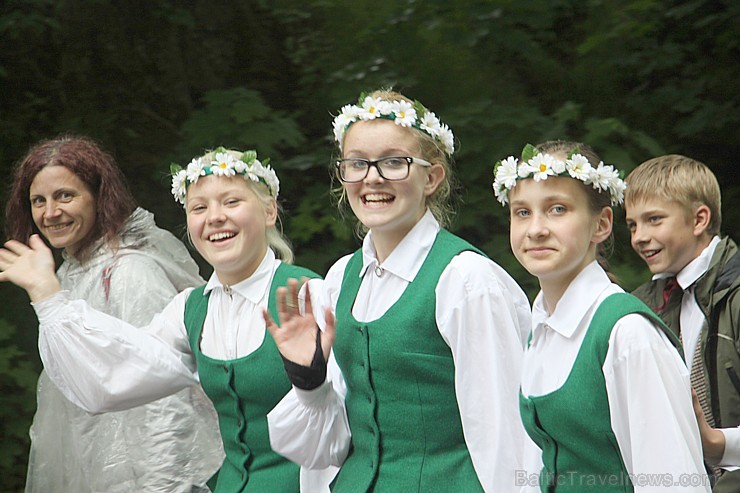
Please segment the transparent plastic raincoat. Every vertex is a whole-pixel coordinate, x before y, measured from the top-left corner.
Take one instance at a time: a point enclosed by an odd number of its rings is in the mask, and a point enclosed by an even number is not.
[[[61,394],[43,371],[38,382],[37,409],[30,432],[32,442],[25,493],[207,492],[206,482],[218,469],[224,459],[215,409],[198,384],[170,396],[129,410],[92,415],[74,405]],[[183,244],[168,232],[156,227],[152,214],[139,207],[126,222],[119,239],[120,245],[116,251],[102,243],[94,247],[92,256],[84,265],[67,255],[57,272],[63,289],[68,290],[73,298],[86,300],[92,307],[137,326],[145,326],[180,290],[205,283],[198,274],[198,268]]]

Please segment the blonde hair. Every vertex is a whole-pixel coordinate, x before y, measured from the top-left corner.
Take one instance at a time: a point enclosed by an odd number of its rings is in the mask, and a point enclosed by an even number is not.
[[[626,178],[627,186],[625,193],[625,205],[655,198],[679,204],[688,217],[692,216],[697,207],[705,205],[709,208],[711,216],[707,231],[711,236],[719,234],[721,226],[721,194],[719,185],[716,177],[706,165],[698,161],[682,155],[673,154],[657,157],[644,162],[634,169]]]
[[[277,257],[287,264],[292,264],[294,260],[294,254],[289,241],[282,231],[282,222],[281,217],[283,210],[281,205],[272,196],[269,189],[264,183],[254,181],[245,176],[244,180],[247,185],[255,194],[266,211],[270,207],[273,201],[276,203],[277,219],[276,224],[266,228],[266,239],[269,246],[275,253]],[[237,159],[242,158],[243,152],[229,149],[226,152]],[[214,159],[215,151],[210,151],[201,157],[201,159],[208,160]],[[280,223],[280,228],[277,227]]]
[[[425,132],[414,128],[398,127],[413,133],[419,145],[420,157],[424,159],[433,165],[440,165],[444,171],[444,177],[434,192],[426,198],[426,205],[442,227],[448,228],[454,216],[455,209],[452,203],[453,191],[457,189],[457,180],[453,172],[452,157],[448,158],[443,148],[432,136]],[[378,98],[384,101],[405,101],[413,104],[415,102],[398,92],[389,88],[376,90],[367,95],[373,98]],[[333,188],[341,212],[346,203],[346,193],[343,186]],[[355,227],[359,237],[367,233],[367,228],[358,220]],[[337,147],[340,156],[343,142],[339,142]]]

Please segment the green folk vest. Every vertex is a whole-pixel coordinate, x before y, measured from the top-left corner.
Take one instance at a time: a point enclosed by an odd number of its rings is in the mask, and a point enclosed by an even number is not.
[[[671,331],[651,310],[634,296],[624,293],[608,296],[597,309],[590,324],[570,374],[561,388],[543,396],[525,397],[520,393],[520,411],[525,428],[532,439],[542,449],[543,469],[540,475],[540,491],[549,493],[594,491],[603,492],[633,492],[633,486],[629,478],[611,425],[605,381],[602,369],[608,349],[610,335],[614,325],[619,319],[628,314],[639,313],[654,321],[680,351],[680,344]]]
[[[466,242],[442,229],[414,281],[408,285],[401,297],[381,318],[371,322],[358,322],[350,313],[361,283],[359,275],[362,265],[361,251],[354,253],[346,268],[337,304],[337,334],[333,351],[347,383],[346,407],[352,438],[352,448],[332,487],[332,492],[405,492],[451,491],[470,492],[482,491],[464,439],[454,385],[454,364],[451,351],[439,333],[435,319],[435,288],[442,272],[454,256],[465,250],[477,250]]]
[[[246,356],[232,360],[217,360],[204,355],[200,349],[200,340],[208,306],[208,295],[204,295],[204,285],[191,292],[185,307],[185,321],[191,348],[196,358],[201,384],[204,390],[213,403],[218,414],[220,430],[225,452],[225,460],[217,476],[215,491],[220,493],[249,492],[257,493],[268,492],[299,493],[299,466],[274,452],[270,447],[266,414],[291,390],[291,385],[285,373],[280,355],[271,335],[266,331],[263,343],[257,350]],[[268,309],[274,320],[278,320],[276,305],[276,289],[287,284],[288,278],[319,277],[314,273],[304,268],[281,263],[274,275],[269,295]]]

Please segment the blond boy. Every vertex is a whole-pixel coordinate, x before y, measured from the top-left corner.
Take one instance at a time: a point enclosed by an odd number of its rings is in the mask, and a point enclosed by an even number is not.
[[[631,234],[631,246],[646,263],[653,275],[652,280],[639,287],[634,293],[659,314],[681,338],[695,393],[695,406],[700,423],[705,458],[709,464],[724,467],[712,491],[740,493],[740,470],[733,466],[740,466],[740,296],[740,259],[735,242],[728,237],[720,238],[721,212],[720,188],[715,176],[706,165],[684,156],[668,155],[648,160],[640,165],[628,176],[625,197],[626,222]]]

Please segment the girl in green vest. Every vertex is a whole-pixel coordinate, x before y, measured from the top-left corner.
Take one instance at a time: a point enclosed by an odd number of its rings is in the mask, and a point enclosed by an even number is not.
[[[275,450],[307,467],[342,465],[331,491],[342,492],[514,491],[515,471],[521,469],[525,438],[516,403],[524,334],[530,324],[529,303],[521,289],[507,273],[470,244],[443,229],[450,220],[451,159],[455,144],[452,133],[431,111],[393,91],[376,91],[343,108],[333,125],[341,156],[334,170],[343,187],[340,201],[350,205],[365,236],[360,250],[337,261],[322,284],[311,280],[304,313],[297,310],[298,286],[295,280],[277,296],[281,326],[268,325],[284,357],[295,388],[269,416],[271,442]]]
[[[200,381],[217,412],[225,456],[222,468],[209,484],[215,492],[299,492],[299,466],[272,451],[269,443],[266,414],[290,389],[277,348],[265,327],[262,309],[276,313],[275,291],[292,277],[318,277],[307,269],[290,265],[293,257],[290,247],[277,228],[279,179],[266,160],[261,162],[254,151],[238,152],[221,148],[192,160],[185,169],[173,165],[172,194],[185,208],[190,241],[215,271],[205,286],[180,292],[142,331],[91,308],[83,301],[70,299],[58,285],[51,253],[37,236],[32,236],[28,246],[13,240],[0,249],[0,281],[14,282],[28,291],[40,322],[40,351],[46,372],[67,398],[85,410],[96,413],[123,409],[152,401]],[[304,491],[326,491],[331,471],[316,471],[304,475],[308,486]]]
[[[600,262],[601,245],[611,236],[613,215],[611,206],[622,203],[625,186],[616,169],[603,163],[590,148],[580,143],[558,141],[525,147],[520,161],[512,156],[496,164],[494,191],[499,201],[510,208],[510,245],[519,262],[540,281],[541,290],[534,302],[532,332],[524,358],[520,398],[521,416],[528,433],[542,451],[530,459],[520,478],[522,486],[544,492],[710,491],[704,470],[697,424],[693,416],[689,379],[675,337],[644,304],[614,284]]]

